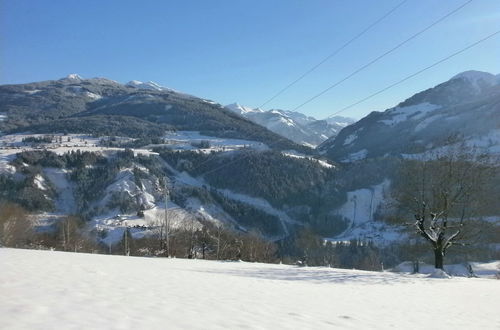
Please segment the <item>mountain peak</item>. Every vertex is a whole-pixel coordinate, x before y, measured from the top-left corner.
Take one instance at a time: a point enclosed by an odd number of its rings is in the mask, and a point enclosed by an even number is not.
[[[245,114],[252,112],[263,112],[263,110],[259,108],[253,109],[249,107],[243,106],[236,102],[225,106],[225,108],[226,108],[234,112],[242,115]]]
[[[67,75],[65,78],[62,79],[77,80],[83,80],[83,78],[79,75],[75,73]]]
[[[470,70],[458,74],[452,77],[449,81],[456,79],[462,79],[467,81],[477,88],[475,89],[480,89],[480,85],[485,85],[489,87],[499,84],[498,77],[493,74],[486,72],[478,71],[474,70]]]

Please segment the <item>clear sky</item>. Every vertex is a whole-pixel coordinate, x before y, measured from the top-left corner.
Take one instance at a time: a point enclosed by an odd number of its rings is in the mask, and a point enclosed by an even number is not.
[[[154,81],[171,88],[226,104],[234,102],[253,107],[258,106],[396,5],[402,0],[157,0],[130,1],[126,0],[31,0],[0,0],[0,84],[20,83],[61,78],[71,73],[77,73],[86,78],[105,77],[122,82],[133,80]],[[304,113],[322,118],[458,50],[479,39],[500,29],[500,0],[476,0],[455,14],[367,69],[299,110]],[[292,109],[306,100],[462,4],[467,0],[408,0],[405,4],[366,34],[272,102],[266,108]],[[459,72],[471,69],[500,73],[500,35],[468,51],[348,111],[342,115],[359,118],[374,110],[383,110],[396,104],[415,93],[444,81]]]

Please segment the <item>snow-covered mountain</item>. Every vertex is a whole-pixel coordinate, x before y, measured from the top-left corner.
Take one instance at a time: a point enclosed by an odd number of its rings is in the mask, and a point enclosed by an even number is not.
[[[267,128],[272,131],[297,143],[314,147],[331,137],[336,135],[342,128],[355,122],[353,119],[345,117],[334,117],[323,120],[318,120],[314,117],[308,116],[298,112],[275,109],[265,111],[259,108],[254,109],[249,107],[243,106],[237,103],[234,103],[226,106],[226,108],[254,122]]]
[[[258,140],[274,148],[282,145],[285,150],[294,149],[301,152],[308,149],[291,141],[224,108],[218,103],[176,91],[153,82],[143,82],[134,80],[124,84],[105,78],[83,78],[76,74],[71,74],[61,79],[13,85],[0,85],[0,131],[4,133],[29,131],[39,133],[56,133],[60,132],[114,135],[155,138],[162,135],[162,131],[174,129],[180,130],[199,131],[214,136]]]
[[[394,107],[382,112],[373,112],[356,123],[343,129],[337,136],[326,141],[319,146],[319,150],[333,159],[346,162],[387,155],[393,155],[421,153],[441,147],[449,142],[452,136],[457,142],[481,148],[490,153],[500,153],[500,82],[499,75],[476,71],[467,71],[454,76],[449,80],[425,91],[416,94]]]

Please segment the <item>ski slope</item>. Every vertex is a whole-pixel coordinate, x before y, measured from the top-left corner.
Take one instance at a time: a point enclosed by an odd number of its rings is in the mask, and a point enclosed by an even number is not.
[[[327,328],[366,329],[498,329],[500,325],[499,301],[500,293],[500,281],[492,279],[463,278],[439,279],[385,272],[371,272],[322,268],[300,268],[292,266],[237,262],[224,262],[178,259],[128,257],[0,248],[0,317],[2,329],[237,329],[241,328],[260,329],[323,329]]]

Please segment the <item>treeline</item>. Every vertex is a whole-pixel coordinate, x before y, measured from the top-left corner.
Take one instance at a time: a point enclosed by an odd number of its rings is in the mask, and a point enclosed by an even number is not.
[[[127,227],[123,229],[121,240],[106,244],[106,232],[86,229],[86,222],[80,216],[68,216],[54,220],[50,228],[37,228],[28,212],[21,207],[11,203],[1,203],[0,208],[0,246],[10,247],[106,254],[155,257],[193,258],[215,260],[241,260],[250,262],[283,263],[304,266],[328,266],[340,268],[353,268],[371,270],[380,270],[384,261],[383,251],[369,242],[354,241],[336,244],[325,241],[308,230],[303,230],[285,240],[274,242],[263,238],[262,234],[256,231],[246,232],[207,222],[188,220],[185,226],[167,228],[165,223],[161,221],[155,227],[151,227],[149,235],[134,235],[140,229]]]
[[[212,185],[222,189],[226,188],[235,191],[266,199],[272,204],[279,207],[286,205],[310,205],[319,203],[319,199],[322,195],[322,190],[335,176],[335,169],[326,168],[313,161],[306,159],[286,157],[279,151],[269,151],[263,152],[248,150],[232,153],[231,155],[216,153],[206,155],[196,152],[178,152],[163,148],[157,150],[163,159],[180,171],[186,171],[194,176],[201,175]],[[224,170],[216,170],[224,164]]]
[[[10,131],[14,133],[29,130],[30,132],[47,134],[52,133],[58,133],[62,132],[67,133],[87,134],[95,136],[123,136],[135,138],[153,138],[164,135],[165,131],[170,130],[174,130],[172,126],[165,124],[159,124],[137,118],[117,115],[112,116],[98,115],[94,116],[88,116],[64,118],[47,122],[38,123],[28,127],[22,127],[16,130]]]

